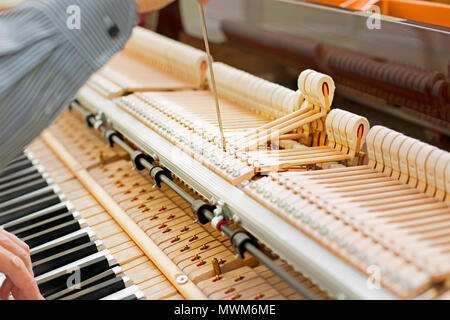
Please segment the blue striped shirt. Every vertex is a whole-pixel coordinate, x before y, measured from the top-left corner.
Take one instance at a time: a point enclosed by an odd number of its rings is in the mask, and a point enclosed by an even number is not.
[[[136,22],[136,0],[28,0],[14,9],[0,13],[0,170],[15,157],[44,129],[51,123],[63,108],[69,104],[77,92],[92,74],[106,63],[117,51],[121,50],[129,37]]]

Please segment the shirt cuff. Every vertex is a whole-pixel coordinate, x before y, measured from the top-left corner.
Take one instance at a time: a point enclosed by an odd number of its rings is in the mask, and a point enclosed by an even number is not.
[[[50,19],[90,66],[94,71],[100,69],[116,52],[121,50],[130,36],[133,28],[137,23],[136,0],[130,0],[29,0],[24,2],[24,6],[30,6],[43,12]]]

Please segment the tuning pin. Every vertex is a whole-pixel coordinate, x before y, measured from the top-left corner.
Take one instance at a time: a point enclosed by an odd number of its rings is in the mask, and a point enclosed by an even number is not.
[[[170,220],[176,217],[174,214],[170,214],[167,218],[167,220]]]
[[[231,287],[227,288],[227,290],[225,292],[225,294],[228,294],[233,292],[234,290],[235,292],[235,288]]]
[[[199,260],[201,261],[195,266],[199,267],[204,265],[207,263],[203,260]]]
[[[201,258],[199,254],[195,254],[193,258],[192,257],[191,261],[195,261],[200,259]]]
[[[259,293],[254,297],[255,300],[259,300],[263,298],[265,296],[263,294]]]
[[[238,275],[235,279],[235,280],[233,281],[238,282],[244,279],[244,276],[240,275]]]
[[[232,300],[235,300],[240,298],[242,296],[238,293],[236,293],[232,298]]]
[[[168,226],[164,223],[162,223],[158,228],[158,229],[162,229],[167,227]]]

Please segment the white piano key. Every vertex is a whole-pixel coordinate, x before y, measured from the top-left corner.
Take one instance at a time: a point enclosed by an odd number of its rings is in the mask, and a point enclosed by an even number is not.
[[[101,299],[99,300],[121,300],[133,295],[134,295],[140,300],[144,298],[143,294],[140,290],[137,285],[132,285],[124,289]]]

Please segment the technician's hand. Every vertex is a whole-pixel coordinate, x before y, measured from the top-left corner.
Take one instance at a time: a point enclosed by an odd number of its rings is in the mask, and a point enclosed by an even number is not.
[[[36,283],[34,279],[29,249],[27,245],[15,236],[0,228],[0,272],[6,275],[6,279],[0,289],[0,299],[7,300],[11,293],[16,300],[43,300]]]
[[[136,0],[137,6],[137,10],[139,13],[143,13],[161,9],[162,8],[166,6],[175,1],[176,0]]]

